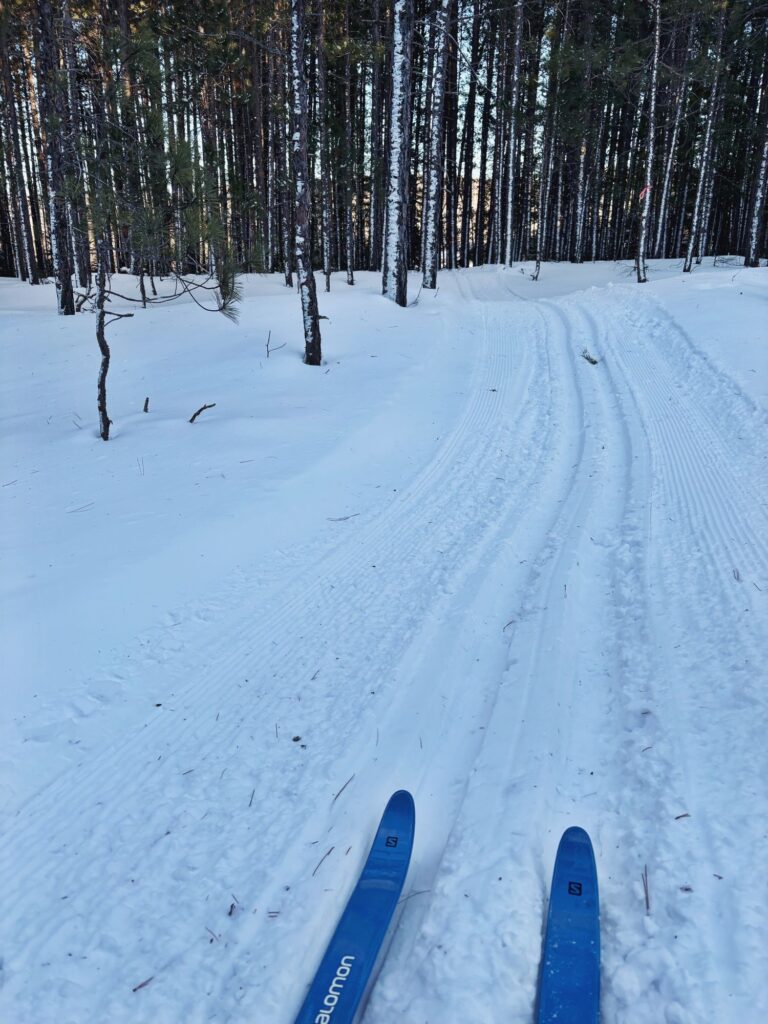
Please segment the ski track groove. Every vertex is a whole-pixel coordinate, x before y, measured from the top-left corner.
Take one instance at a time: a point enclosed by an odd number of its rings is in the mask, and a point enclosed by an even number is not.
[[[626,451],[624,484],[625,524],[613,558],[616,645],[618,658],[613,731],[620,739],[612,752],[614,777],[623,784],[614,786],[607,803],[613,808],[600,831],[604,847],[616,850],[606,867],[611,871],[604,885],[603,913],[605,938],[603,1011],[608,1019],[666,1021],[672,1024],[693,1024],[705,1018],[713,1003],[702,1000],[700,988],[681,970],[664,970],[658,978],[658,964],[672,967],[671,952],[680,939],[704,974],[713,964],[713,953],[704,946],[693,916],[687,912],[679,892],[680,864],[676,862],[674,827],[682,784],[675,744],[675,725],[658,709],[664,684],[664,664],[656,655],[657,638],[653,617],[654,594],[649,565],[653,527],[653,450],[645,418],[609,352],[597,369],[606,390],[615,399]],[[605,351],[606,316],[599,323],[585,303],[575,296],[561,302],[569,316],[581,317],[594,350]],[[651,873],[653,916],[644,919],[639,878],[646,862]],[[637,999],[637,984],[645,988],[641,1011]],[[630,879],[634,898],[627,899],[626,884]],[[620,320],[610,322],[623,338]],[[654,975],[646,969],[656,964]],[[645,981],[636,977],[645,970]]]
[[[516,656],[511,657],[507,683],[499,692],[495,739],[487,732],[472,773],[473,779],[443,860],[432,913],[416,930],[399,961],[388,968],[389,982],[376,989],[370,1024],[390,1019],[404,992],[446,992],[439,1016],[445,1023],[492,1014],[492,993],[499,984],[509,993],[509,1020],[530,1021],[539,949],[536,942],[548,884],[548,870],[534,854],[544,835],[555,831],[551,817],[560,818],[573,793],[561,796],[559,783],[568,776],[569,745],[564,739],[567,723],[577,730],[582,719],[571,720],[580,703],[576,691],[582,682],[560,676],[535,680],[535,671],[521,673]],[[591,416],[586,416],[570,338],[570,324],[555,305],[539,304],[534,308],[550,328],[548,345],[563,350],[567,372],[553,387],[553,405],[565,412],[558,426],[558,442],[549,480],[539,481],[539,490],[531,495],[529,515],[536,517],[536,502],[544,496],[547,515],[527,544],[533,562],[521,591],[525,596],[516,617],[526,636],[510,640],[510,650],[520,646],[530,651],[528,665],[544,668],[550,658],[548,647],[565,615],[584,616],[562,593],[564,574],[573,561],[574,530],[584,520],[600,495],[594,447]],[[504,893],[500,914],[460,897],[473,897],[473,880],[495,848],[504,879],[522,875],[522,882]],[[454,952],[438,940],[455,923],[456,915],[482,915],[482,932],[476,935],[477,944]],[[518,816],[508,794],[531,771],[528,755],[535,764],[535,809],[526,804]],[[528,720],[539,718],[541,751],[522,749]],[[418,997],[408,1006],[407,1019],[417,1021],[426,1013]],[[477,819],[477,790],[483,790],[480,805],[491,826]],[[451,979],[461,976],[464,991],[451,990]],[[546,684],[559,683],[558,692],[540,693]],[[516,831],[509,832],[508,817],[516,818]],[[499,827],[506,841],[493,843]],[[528,639],[528,623],[533,625],[533,636]],[[503,791],[491,799],[496,786]],[[598,702],[597,715],[605,714]],[[531,874],[538,882],[530,886]]]
[[[640,408],[656,463],[657,508],[675,509],[675,517],[657,517],[656,530],[667,538],[664,546],[656,545],[663,591],[651,612],[663,653],[658,659],[657,672],[672,681],[658,695],[674,723],[679,756],[677,799],[692,816],[687,828],[692,834],[676,867],[679,879],[694,874],[694,891],[700,891],[716,907],[720,925],[713,933],[717,947],[709,952],[709,962],[729,964],[732,976],[745,975],[736,958],[746,942],[763,949],[768,938],[764,924],[753,921],[751,889],[739,880],[727,879],[727,866],[734,858],[730,848],[747,826],[731,819],[729,792],[751,784],[756,796],[768,771],[765,755],[757,766],[746,752],[761,750],[760,723],[765,720],[766,702],[758,690],[761,655],[750,623],[759,602],[743,585],[754,574],[765,580],[765,516],[751,482],[737,476],[732,448],[710,424],[723,421],[710,396],[723,394],[717,375],[705,361],[698,360],[698,372],[712,380],[704,402],[682,382],[670,359],[670,341],[678,351],[691,344],[675,325],[649,303],[650,332],[646,320],[636,324],[637,334],[632,344],[610,344],[610,359],[621,368],[625,384]],[[707,1007],[717,1007],[717,1020],[749,1019],[758,1009],[754,1001],[763,987],[761,978],[751,977],[737,993],[723,993],[711,981],[704,983]],[[733,725],[725,737],[711,727],[708,709],[717,703],[720,726],[729,703]],[[671,548],[682,553],[670,570],[660,553]],[[678,680],[697,679],[695,690],[682,690]],[[732,569],[741,567],[743,583],[734,580]],[[709,455],[704,461],[697,457],[703,446]],[[696,639],[693,650],[687,634],[692,632]],[[756,853],[768,870],[765,853]],[[682,391],[681,401],[668,400]],[[723,873],[725,886],[714,876]]]
[[[535,399],[525,398],[516,409],[520,418],[505,426],[505,436],[523,449],[530,458],[520,469],[521,477],[514,482],[514,488],[498,506],[498,516],[487,525],[481,540],[471,548],[464,547],[463,562],[456,571],[450,590],[434,603],[431,614],[438,619],[448,618],[453,605],[463,608],[468,596],[473,590],[472,579],[480,573],[485,574],[496,547],[510,526],[510,517],[518,515],[520,497],[528,493],[546,459],[548,445],[540,442],[551,435],[551,402],[543,405]],[[454,819],[466,791],[469,769],[475,758],[494,706],[495,693],[485,694],[473,710],[463,687],[454,691],[450,706],[443,708],[442,723],[469,718],[475,723],[469,738],[460,728],[443,726],[445,736],[453,755],[452,771],[458,770],[462,777],[461,783],[451,788],[450,803],[454,809],[449,818]],[[445,835],[438,834],[432,845],[439,849],[430,855],[422,850],[411,887],[424,895],[439,872],[445,848],[450,840],[450,824]],[[404,685],[384,722],[403,722],[423,711],[419,698],[412,699],[409,685]],[[539,344],[535,350],[539,359],[545,358],[545,365],[533,365],[517,382],[518,391],[526,393],[532,380],[551,370],[546,349]],[[515,347],[496,324],[492,350],[504,354],[505,360],[509,360]],[[435,762],[426,764],[420,781],[429,791],[429,784],[441,783],[445,789],[445,779],[436,776]],[[317,956],[321,952],[326,938],[324,931],[326,914],[319,917],[319,930],[314,942]],[[418,902],[408,904],[405,911],[412,923],[423,914]],[[389,770],[396,778],[398,750],[390,750],[388,760]],[[333,920],[344,905],[340,895],[334,902]],[[285,1005],[285,993],[276,992],[274,1006]],[[342,880],[342,892],[352,884],[354,871]],[[483,331],[487,343],[488,317],[483,309]],[[460,278],[456,284],[462,296],[467,293]],[[396,949],[402,945],[399,932],[393,943]],[[385,965],[385,987],[391,954]],[[530,440],[535,438],[534,452],[529,451]],[[523,353],[522,366],[532,355]]]

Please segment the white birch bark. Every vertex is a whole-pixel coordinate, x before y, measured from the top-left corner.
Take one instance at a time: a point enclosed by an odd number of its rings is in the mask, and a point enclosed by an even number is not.
[[[750,220],[748,248],[744,266],[753,267],[759,266],[758,244],[760,227],[762,222],[761,216],[766,193],[766,181],[768,177],[768,116],[764,126],[764,137],[761,157],[757,172],[754,196],[754,203]]]
[[[442,175],[443,129],[446,69],[447,61],[447,26],[452,0],[442,0],[435,16],[435,39],[436,55],[433,85],[433,98],[425,199],[425,237],[423,287],[429,289],[436,288],[438,264],[437,242]]]
[[[647,241],[652,198],[651,193],[653,182],[655,142],[655,122],[659,56],[660,48],[660,0],[653,0],[652,4],[654,15],[654,42],[648,112],[648,128],[644,196],[641,217],[637,261],[637,283],[647,283],[646,263]]]
[[[344,152],[344,201],[345,205],[344,216],[346,271],[346,284],[354,286],[355,241],[353,219],[354,188],[353,183],[353,144],[352,127],[354,103],[352,94],[351,63],[349,47],[345,57],[345,117]],[[347,0],[345,11],[345,34],[349,37],[349,4]]]
[[[587,138],[583,136],[580,143],[579,154],[579,165],[577,185],[575,238],[574,249],[574,262],[579,263],[583,262],[583,237],[586,179],[585,168],[586,164]]]
[[[555,261],[559,263],[561,256],[562,230],[562,189],[565,161],[564,155],[559,158],[557,193],[554,222],[555,241],[554,252]]]
[[[696,258],[696,264],[700,265],[708,247],[709,233],[711,226],[711,211],[715,182],[714,174],[710,174],[706,185],[701,223],[700,241]],[[715,167],[717,159],[717,147],[714,147],[710,159],[710,164]],[[718,101],[718,108],[715,114],[715,121],[718,120],[719,113],[722,108],[722,103]]]
[[[321,340],[319,328],[319,315],[314,275],[312,270],[309,232],[311,205],[309,186],[308,151],[308,101],[304,62],[305,26],[305,0],[291,0],[291,70],[293,82],[293,132],[292,139],[295,194],[295,255],[299,290],[302,308],[305,344],[304,362],[310,365],[321,365]]]
[[[325,281],[325,291],[330,293],[331,267],[330,179],[327,104],[327,60],[325,50],[325,12],[322,0],[316,0],[314,13],[318,23],[317,58],[317,76],[318,104],[320,116],[320,157],[322,254],[323,258],[323,270]]]
[[[425,40],[427,57],[426,64],[426,76],[422,72],[421,80],[426,78],[424,115],[422,123],[423,142],[422,195],[420,230],[421,243],[420,248],[420,265],[423,274],[426,263],[426,256],[428,197],[430,184],[430,170],[431,151],[429,140],[431,139],[430,124],[434,108],[433,97],[434,83],[436,26],[433,18],[429,27],[429,40]],[[418,81],[414,102],[417,109],[421,109],[421,81]],[[419,150],[418,141],[414,140],[414,149]]]
[[[705,134],[702,146],[700,171],[694,206],[694,210],[683,269],[684,272],[691,272],[694,254],[698,245],[702,208],[704,204],[705,192],[708,178],[712,135],[717,105],[722,48],[722,44],[725,21],[725,9],[720,14],[715,71],[710,93]]]
[[[402,307],[407,305],[407,250],[408,163],[410,144],[410,88],[414,0],[395,0],[394,9],[392,74],[392,96],[390,118],[386,222],[382,292]]]

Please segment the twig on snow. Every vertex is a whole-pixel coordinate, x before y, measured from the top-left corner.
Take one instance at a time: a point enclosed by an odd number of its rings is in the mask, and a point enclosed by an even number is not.
[[[203,412],[216,406],[216,403],[212,403],[210,404],[205,404],[198,409],[192,416],[189,421],[190,424],[194,423],[197,417]]]
[[[268,337],[266,343],[266,350],[267,358],[269,358],[271,352],[277,351],[282,348],[286,346],[287,342],[273,348],[270,348],[271,330],[268,333]]]
[[[407,305],[410,307],[417,305],[423,288],[423,283],[419,288],[416,297]]]
[[[646,910],[646,914],[650,916],[650,904],[649,885],[647,864],[645,864],[642,876]]]
[[[323,856],[318,863],[312,873],[312,877],[314,877],[319,869],[321,865],[327,857],[331,854],[335,847],[333,845]]]
[[[344,784],[341,788],[334,796],[332,802],[332,806],[337,799],[354,778],[355,777],[354,773]]]

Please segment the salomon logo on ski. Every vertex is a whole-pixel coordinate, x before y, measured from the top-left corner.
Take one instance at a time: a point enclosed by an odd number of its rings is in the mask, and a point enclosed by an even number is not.
[[[343,956],[337,969],[336,973],[323,1000],[324,1007],[315,1017],[314,1024],[331,1024],[331,1015],[337,1004],[345,982],[351,973],[354,956]]]

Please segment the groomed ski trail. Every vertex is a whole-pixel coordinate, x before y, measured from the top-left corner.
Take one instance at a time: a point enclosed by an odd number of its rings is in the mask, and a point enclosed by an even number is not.
[[[311,965],[327,938],[321,930],[341,909],[385,794],[400,785],[412,787],[414,752],[426,766],[437,749],[455,776],[448,788],[438,765],[417,826],[436,849],[423,855],[436,862],[459,804],[505,654],[499,623],[473,622],[461,613],[469,594],[492,587],[487,576],[505,539],[500,507],[511,517],[533,484],[551,437],[549,404],[541,407],[533,381],[547,369],[546,345],[512,347],[501,331],[485,333],[483,319],[456,297],[445,316],[459,319],[466,343],[478,346],[462,415],[433,458],[378,515],[352,521],[349,538],[277,586],[254,587],[243,608],[229,607],[226,628],[213,640],[204,623],[195,623],[158,655],[175,684],[167,708],[115,748],[100,751],[22,807],[6,834],[1,863],[15,882],[7,907],[17,946],[6,967],[5,999],[29,999],[39,1021],[60,1020],[62,1005],[76,1018],[88,1014],[115,1021],[136,1018],[136,984],[154,978],[141,992],[141,1013],[158,1018],[182,1000],[189,1020],[227,1020],[247,1012],[255,999],[265,1019],[289,1019],[312,969],[295,978],[274,970],[275,958],[289,954]],[[411,684],[413,652],[448,638],[464,661],[436,695],[434,664]],[[54,815],[68,824],[54,836],[46,825]],[[168,952],[160,965],[145,955],[159,946]],[[99,986],[100,976],[123,978],[123,985]],[[499,638],[482,665],[489,636]],[[360,636],[366,637],[364,661],[359,659]],[[414,684],[416,705],[403,698]]]
[[[278,552],[268,566],[243,567],[199,621],[183,621],[173,637],[144,651],[172,681],[162,710],[114,748],[97,750],[22,807],[4,831],[0,868],[14,882],[3,912],[14,949],[5,957],[0,1004],[33,1006],[36,1022],[161,1020],[224,1021],[255,1020],[290,1024],[360,868],[384,801],[395,788],[408,788],[416,796],[416,846],[399,928],[365,1016],[365,1023],[452,1024],[466,1019],[531,1023],[547,889],[557,842],[568,824],[585,826],[595,842],[603,910],[603,1013],[616,1024],[755,1023],[755,976],[732,994],[718,987],[718,964],[765,943],[765,924],[750,910],[749,879],[737,875],[739,832],[756,834],[753,822],[728,820],[728,786],[759,783],[755,735],[765,703],[755,684],[759,647],[753,632],[766,586],[764,511],[755,484],[732,469],[724,429],[744,411],[652,302],[623,288],[548,302],[522,302],[510,290],[510,274],[458,272],[441,281],[442,326],[473,348],[472,368],[455,425],[391,498],[344,524],[345,534],[314,552]],[[728,684],[738,693],[728,737],[712,734],[705,711]],[[742,938],[709,948],[712,913]],[[704,753],[679,740],[683,722],[701,735]],[[640,873],[648,865],[652,913],[646,916]],[[601,359],[595,368],[579,357],[584,346]]]
[[[431,904],[391,961],[365,1024],[388,1020],[398,1007],[409,1022],[495,1020],[502,1002],[511,1021],[531,1021],[549,872],[559,834],[570,824],[583,824],[596,841],[603,913],[603,1019],[618,1022],[694,1024],[703,1020],[757,1024],[765,1015],[765,984],[744,965],[758,964],[767,936],[754,896],[754,874],[764,878],[766,859],[758,825],[732,816],[728,794],[745,785],[757,801],[767,767],[759,732],[765,722],[766,700],[760,689],[760,623],[765,624],[765,502],[757,482],[733,468],[750,462],[749,440],[731,427],[761,418],[697,356],[688,339],[645,297],[623,288],[538,303],[553,363],[563,376],[554,404],[564,415],[558,437],[559,469],[552,472],[555,491],[536,509],[547,510],[542,544],[533,509],[525,510],[513,536],[532,567],[511,622],[509,666],[431,895]],[[479,295],[496,300],[509,285],[488,276]],[[708,724],[725,708],[732,726],[724,735]],[[584,347],[601,358],[596,368],[578,358]],[[520,306],[507,305],[505,315],[512,334]],[[641,874],[648,871],[650,913],[646,913]]]

